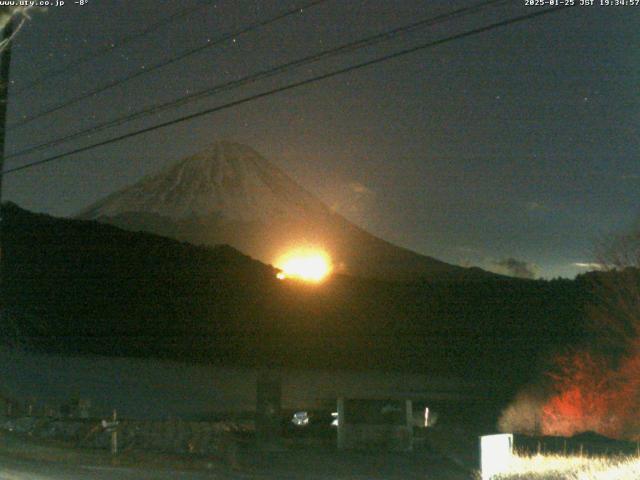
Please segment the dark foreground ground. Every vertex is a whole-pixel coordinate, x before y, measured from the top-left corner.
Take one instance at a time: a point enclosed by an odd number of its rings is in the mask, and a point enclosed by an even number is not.
[[[214,478],[234,478],[218,476],[209,472],[184,472],[168,469],[144,469],[99,465],[78,465],[58,462],[17,459],[10,457],[0,456],[0,479],[5,480],[78,480],[82,479],[119,480],[203,479]]]
[[[249,450],[238,452],[231,462],[227,460],[195,459],[126,452],[115,459],[104,453],[94,453],[41,443],[13,435],[3,434],[0,440],[0,480],[62,480],[97,479],[101,480],[194,479],[264,479],[268,480],[307,479],[312,480],[347,479],[351,480],[440,479],[464,480],[472,478],[472,473],[454,460],[434,452],[418,451],[409,453],[371,452],[339,452],[335,450],[301,449],[292,451],[264,452]]]
[[[413,456],[374,456],[354,455],[338,457],[334,455],[309,455],[299,458],[291,459],[272,454],[255,463],[251,469],[237,469],[221,468],[215,465],[208,469],[198,470],[178,470],[171,468],[158,468],[124,467],[104,465],[89,465],[19,459],[10,457],[0,456],[0,477],[4,480],[65,480],[88,479],[111,480],[218,479],[328,479],[372,480],[383,479],[471,479],[449,463],[440,459],[417,459]]]

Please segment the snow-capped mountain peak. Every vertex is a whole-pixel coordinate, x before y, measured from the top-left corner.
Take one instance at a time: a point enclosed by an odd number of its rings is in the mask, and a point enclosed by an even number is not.
[[[145,231],[199,245],[213,245],[228,244],[249,255],[266,263],[274,263],[284,254],[300,246],[311,246],[328,254],[337,272],[366,277],[390,279],[437,278],[460,276],[466,278],[468,271],[393,245],[367,232],[335,213],[266,159],[249,147],[231,142],[217,142],[201,152],[185,159],[157,174],[146,178],[105,198],[78,215],[82,219],[110,223],[126,230]],[[471,276],[483,276],[471,271]]]
[[[185,159],[157,174],[145,178],[133,185],[104,199],[81,213],[80,217],[90,219],[112,217],[130,212],[140,212],[158,215],[176,220],[209,216],[215,214],[226,220],[246,222],[265,222],[279,218],[303,218],[328,213],[328,208],[275,166],[251,148],[237,143],[222,141],[213,144],[201,152]]]

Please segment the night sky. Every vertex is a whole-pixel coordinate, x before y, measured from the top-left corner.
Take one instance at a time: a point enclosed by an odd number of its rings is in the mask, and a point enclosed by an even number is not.
[[[640,211],[640,6],[579,6],[412,54],[257,101],[6,176],[3,196],[27,209],[62,216],[73,215],[91,203],[222,138],[250,145],[347,218],[386,240],[448,262],[492,269],[519,268],[546,278],[574,275],[586,269],[575,264],[591,262],[596,241],[637,224]],[[306,0],[230,0],[214,2],[187,0],[90,0],[82,7],[69,0],[65,6],[34,14],[18,35],[13,51],[11,88],[14,92],[40,76],[136,33],[184,8],[205,6],[151,33],[18,94],[10,92],[9,125],[52,106],[260,20],[310,2]],[[7,133],[7,154],[168,100],[372,34],[473,4],[469,1],[380,0],[329,0],[288,18],[236,38]],[[120,134],[348,65],[536,10],[520,0],[486,8],[480,13],[413,32],[395,40],[301,68],[290,73],[211,97],[32,155],[6,160],[7,169]]]

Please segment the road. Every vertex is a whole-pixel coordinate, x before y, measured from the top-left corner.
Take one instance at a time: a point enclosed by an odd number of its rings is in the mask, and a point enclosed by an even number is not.
[[[17,459],[4,456],[0,456],[0,480],[124,480],[168,480],[172,479],[183,480],[220,479],[247,478],[241,475],[228,476],[217,472],[193,472],[169,470],[143,469],[102,466],[69,465],[58,462],[47,462]]]

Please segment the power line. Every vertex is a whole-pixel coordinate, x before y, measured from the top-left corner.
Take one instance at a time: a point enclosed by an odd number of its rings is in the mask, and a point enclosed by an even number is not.
[[[16,128],[30,123],[38,119],[106,91],[132,80],[182,60],[188,57],[240,36],[244,35],[261,28],[324,3],[329,0],[313,0],[301,6],[286,11],[264,20],[256,22],[241,29],[221,36],[213,41],[209,40],[204,44],[185,51],[180,54],[122,78],[105,84],[97,88],[79,96],[58,104],[38,113],[11,124],[8,129],[8,132]]]
[[[58,68],[51,69],[26,85],[16,89],[12,93],[15,95],[25,92],[44,82],[67,73],[72,69],[91,61],[97,58],[140,38],[154,32],[166,24],[189,15],[205,8],[209,7],[213,0],[206,0],[205,4],[195,6],[182,9],[150,25],[140,32],[126,36],[119,41],[108,44],[103,47],[85,55]]]
[[[465,32],[409,48],[327,73],[272,89],[221,105],[142,129],[131,132],[83,147],[76,149],[4,171],[3,175],[31,168],[79,153],[166,127],[187,121],[206,115],[231,108],[259,99],[331,78],[406,55],[464,38],[479,34],[498,28],[525,21],[551,13],[561,11],[571,7],[567,6],[559,6],[531,13],[470,30]]]
[[[67,142],[76,138],[95,133],[172,108],[224,91],[233,89],[271,77],[292,69],[330,57],[387,41],[405,33],[427,26],[433,25],[481,10],[490,5],[508,2],[510,0],[485,0],[483,2],[425,19],[403,26],[399,27],[314,54],[267,69],[193,93],[165,103],[147,108],[131,114],[90,127],[86,129],[15,152],[5,158],[14,158]]]

